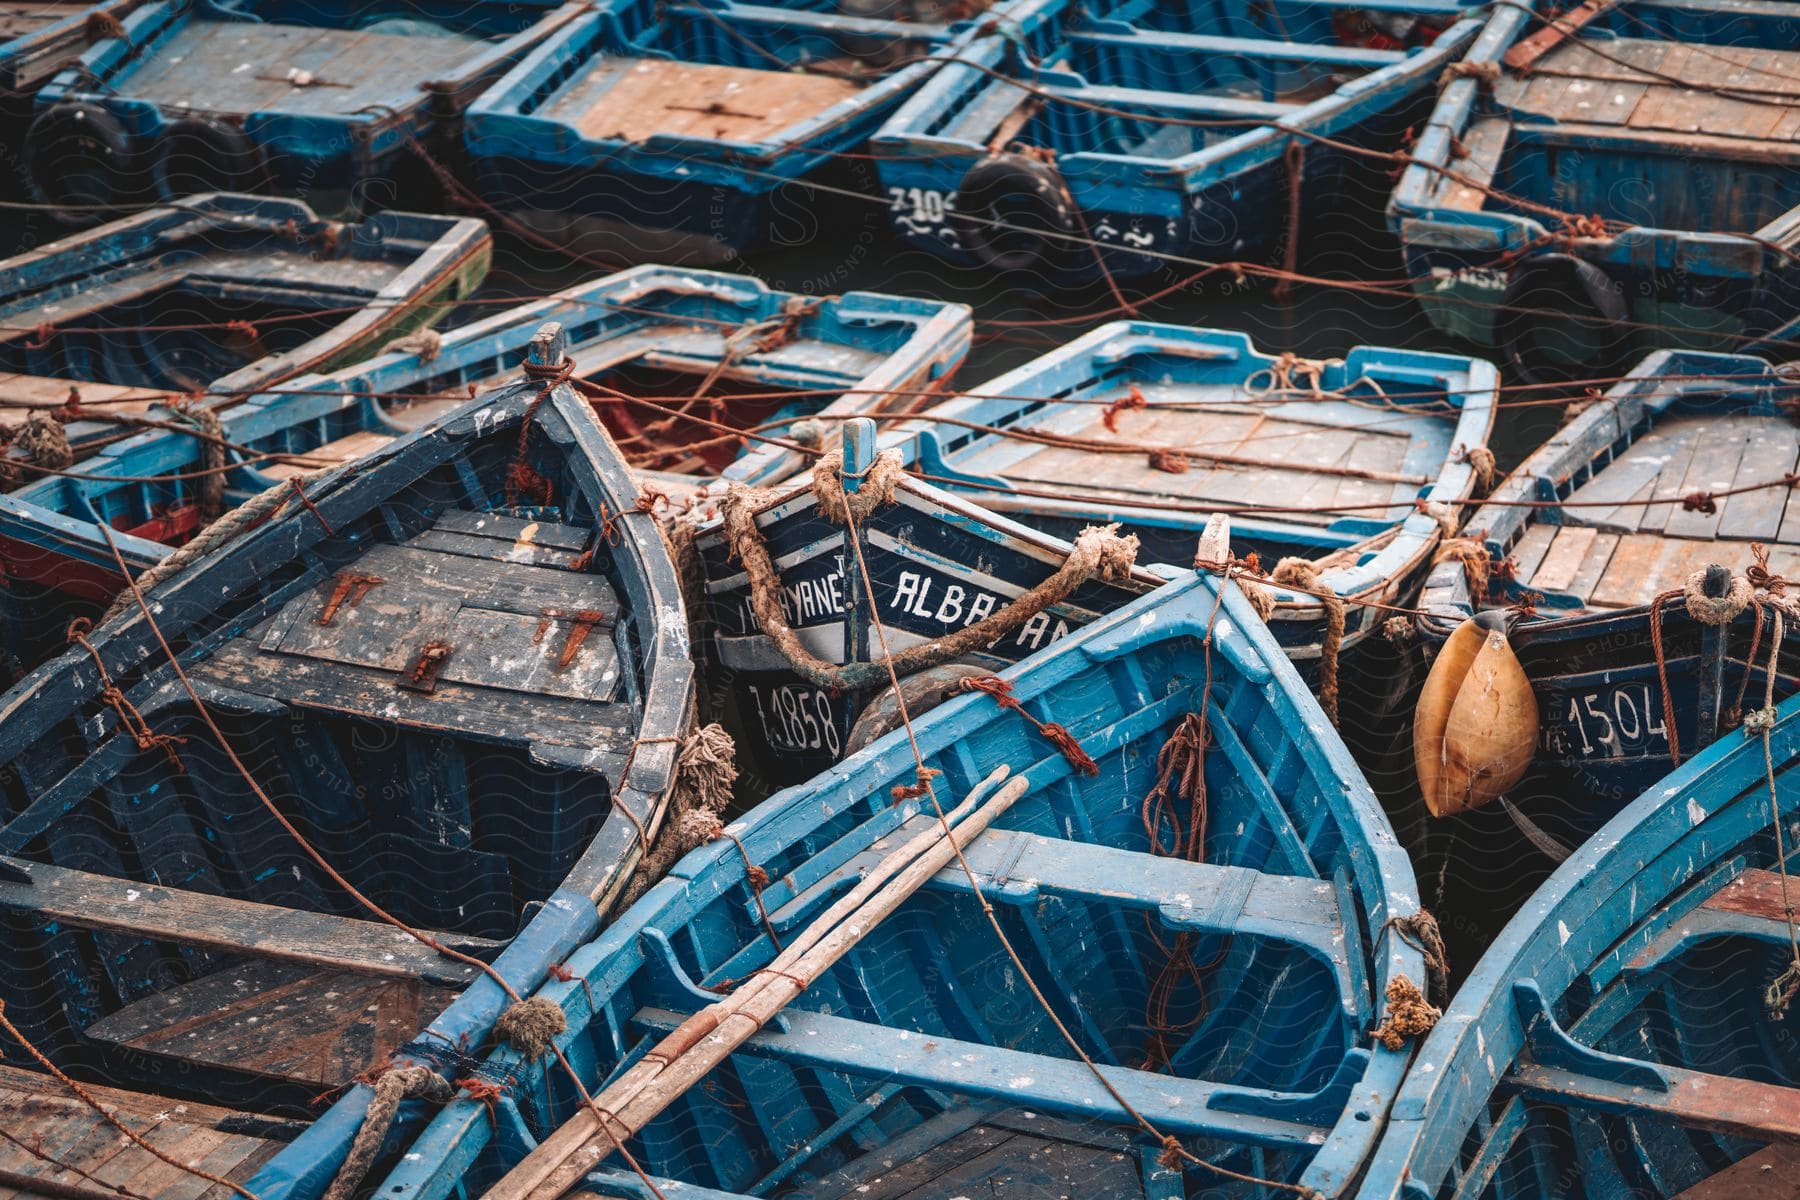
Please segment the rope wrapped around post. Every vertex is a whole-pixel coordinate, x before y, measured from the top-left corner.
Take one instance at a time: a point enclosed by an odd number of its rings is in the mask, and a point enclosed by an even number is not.
[[[1321,587],[1319,568],[1310,560],[1295,556],[1282,558],[1271,573],[1271,581],[1277,585],[1288,585],[1316,594],[1325,612],[1325,628],[1321,642],[1319,701],[1334,727],[1339,722],[1339,653],[1346,625],[1346,612],[1343,600]]]
[[[1003,608],[951,634],[907,648],[892,657],[893,672],[902,676],[946,663],[983,648],[1016,631],[1038,613],[1065,600],[1088,578],[1118,579],[1126,575],[1134,562],[1139,542],[1135,535],[1119,536],[1117,524],[1087,528],[1079,534],[1068,557],[1054,573]],[[761,494],[734,484],[722,503],[723,528],[734,558],[743,564],[749,581],[752,611],[758,624],[797,673],[813,686],[842,691],[859,690],[889,682],[889,665],[885,662],[831,663],[812,655],[789,624],[780,604],[780,579],[754,517]],[[841,478],[823,471],[814,477],[815,496],[835,483],[841,493]],[[837,503],[821,502],[827,511],[854,512],[848,500]]]

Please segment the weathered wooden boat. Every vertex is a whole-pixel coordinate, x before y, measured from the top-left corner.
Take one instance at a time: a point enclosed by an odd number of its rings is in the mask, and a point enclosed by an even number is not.
[[[776,291],[748,277],[682,268],[644,267],[612,275],[479,320],[433,339],[429,349],[402,348],[332,374],[306,376],[215,411],[221,447],[180,430],[153,430],[103,447],[73,476],[48,476],[0,498],[0,562],[6,578],[6,636],[14,654],[27,661],[55,645],[71,617],[96,614],[119,590],[114,548],[134,570],[155,565],[209,521],[283,479],[365,455],[516,373],[528,342],[545,320],[563,324],[580,385],[624,451],[659,492],[675,499],[722,476],[755,484],[795,473],[805,458],[786,444],[793,421],[810,415],[911,408],[946,385],[970,342],[969,310],[961,305],[858,292],[818,300]],[[745,442],[720,430],[760,428],[777,440]]]
[[[1401,652],[1380,635],[1394,605],[1411,605],[1452,525],[1493,463],[1486,446],[1493,423],[1497,376],[1490,363],[1469,358],[1366,346],[1328,362],[1262,353],[1242,333],[1119,321],[930,409],[888,436],[912,447],[917,474],[940,487],[1035,528],[1067,538],[1086,525],[1116,522],[1142,540],[1141,560],[1187,566],[1209,512],[1232,510],[1232,550],[1242,558],[1255,554],[1269,579],[1270,627],[1333,712],[1366,762],[1401,730],[1398,713],[1412,676]]]
[[[1797,383],[1758,358],[1666,351],[1651,355],[1518,467],[1467,523],[1499,570],[1488,570],[1484,596],[1473,596],[1464,566],[1446,561],[1427,580],[1417,626],[1429,643],[1438,644],[1474,612],[1497,611],[1510,627],[1508,636],[1535,694],[1541,720],[1537,762],[1503,804],[1529,840],[1557,855],[1578,843],[1688,755],[1738,726],[1755,664],[1770,645],[1766,603],[1753,595],[1756,542],[1766,546],[1766,571],[1800,576],[1800,507],[1789,496],[1800,457],[1800,434],[1790,414]],[[1800,663],[1788,647],[1780,665],[1783,693],[1800,681]]]
[[[1235,0],[1228,4],[1030,0],[1007,10],[1005,28],[969,46],[916,91],[870,141],[894,223],[904,238],[949,258],[1028,277],[1126,277],[1199,259],[1246,259],[1281,249],[1292,259],[1308,216],[1339,203],[1349,181],[1376,175],[1363,151],[1388,151],[1428,109],[1435,82],[1481,28],[1451,0],[1409,0],[1373,5],[1325,0]]]
[[[231,1184],[241,1184],[294,1133],[286,1123],[195,1101],[171,1102],[167,1097],[92,1084],[85,1088],[111,1117],[151,1143],[152,1150],[132,1143],[99,1113],[48,1075],[0,1064],[0,1112],[8,1116],[7,1137],[0,1140],[0,1186],[8,1200],[86,1200],[122,1196],[232,1200]],[[154,1157],[160,1151],[179,1162],[198,1165],[228,1185],[211,1184]]]
[[[249,394],[307,372],[333,369],[369,356],[395,337],[438,320],[479,285],[488,268],[492,240],[481,220],[386,212],[352,225],[323,221],[300,201],[215,193],[160,206],[0,262],[0,395],[8,407],[35,416],[37,429],[7,423],[9,485],[43,475],[32,467],[63,468],[134,418],[171,419],[175,402]]]
[[[1647,4],[1584,3],[1550,21],[1549,6],[1522,2],[1496,5],[1476,43],[1442,93],[1392,199],[1389,217],[1404,245],[1408,272],[1433,323],[1462,338],[1503,348],[1520,372],[1541,381],[1616,376],[1635,355],[1669,345],[1760,353],[1791,337],[1800,312],[1800,275],[1792,253],[1800,237],[1800,181],[1789,128],[1800,91],[1800,46],[1783,5],[1729,0],[1660,0]]]
[[[380,1063],[443,1065],[445,1054],[477,1051],[507,1005],[505,986],[528,993],[562,957],[594,934],[664,819],[677,755],[691,731],[694,683],[676,576],[652,518],[636,508],[637,483],[582,398],[562,380],[566,342],[554,323],[532,339],[529,378],[494,390],[352,467],[289,483],[276,512],[155,585],[0,698],[0,951],[9,967],[0,982],[5,1018],[65,1072],[295,1119],[311,1116],[313,1101]],[[270,1163],[343,1155],[368,1096],[354,1089]]]
[[[1736,1200],[1793,1195],[1800,1137],[1800,1070],[1790,989],[1800,978],[1786,875],[1795,870],[1796,762],[1800,760],[1800,706],[1791,700],[1768,712],[1772,729],[1723,738],[1634,801],[1560,867],[1490,947],[1418,1051],[1358,1197],[1364,1200],[1537,1200],[1541,1197],[1632,1197],[1644,1200]]]
[[[963,677],[990,673],[1048,647],[1073,630],[1159,586],[1168,575],[1133,567],[1136,544],[1097,527],[1067,539],[1032,529],[906,473],[898,448],[876,455],[873,421],[855,418],[832,431],[842,444],[809,472],[768,491],[737,488],[726,495],[721,516],[700,524],[694,542],[705,591],[704,624],[713,679],[712,710],[738,741],[745,787],[764,792],[811,778],[899,719],[882,650],[893,651],[907,706],[915,712],[954,692]]]
[[[668,5],[652,0],[612,0],[559,30],[469,108],[464,141],[484,199],[542,234],[595,251],[713,264],[769,239],[780,193],[822,175],[845,184],[840,155],[858,150],[880,122],[938,66],[932,55],[966,30],[951,19],[987,9],[986,0],[859,0],[855,2],[703,0]],[[798,203],[782,206],[799,232],[783,232],[786,241],[816,237],[828,213],[846,206],[802,193]]]
[[[38,90],[53,76],[74,62],[98,39],[109,35],[121,17],[145,0],[14,0],[0,9],[0,151],[9,163],[17,160]],[[16,175],[9,171],[4,185],[9,194],[18,186]]]
[[[1369,1041],[1388,986],[1423,979],[1421,956],[1397,928],[1418,912],[1412,877],[1376,802],[1299,678],[1244,597],[1212,575],[1189,574],[1004,673],[1017,708],[985,694],[962,695],[913,722],[922,764],[945,811],[1001,763],[1030,781],[1024,796],[966,851],[971,876],[953,864],[627,1145],[653,1185],[602,1152],[574,1189],[582,1195],[897,1197],[1004,1191],[1022,1196],[1268,1196],[1276,1193],[1211,1171],[1208,1165],[1342,1194],[1375,1142],[1408,1052]],[[898,730],[812,781],[771,798],[700,849],[567,965],[572,978],[540,989],[569,1019],[558,1045],[590,1090],[619,1074],[667,1032],[753,974],[912,831],[936,824],[907,735]],[[491,1104],[465,1092],[443,1109],[373,1193],[408,1200],[481,1195],[582,1108],[556,1060],[494,1053],[483,1077],[504,1081]],[[1059,719],[1095,766],[1081,769],[1039,730],[1039,720]],[[990,902],[1018,961],[1010,961],[979,905]],[[1196,1161],[1147,1136],[1114,1096]],[[1204,798],[1169,779],[1173,773],[1204,773]],[[1052,1012],[1096,1066],[1091,1071],[1052,1024]]]
[[[573,19],[587,5],[549,0],[423,0],[398,6],[381,0],[199,0],[154,0],[122,16],[76,63],[43,86],[25,146],[25,174],[38,201],[62,207],[70,220],[90,219],[86,206],[145,202],[216,190],[304,195],[321,212],[348,217],[401,202],[421,204],[434,195],[433,173],[414,147],[434,155],[454,146],[451,130],[471,99],[553,30]]]

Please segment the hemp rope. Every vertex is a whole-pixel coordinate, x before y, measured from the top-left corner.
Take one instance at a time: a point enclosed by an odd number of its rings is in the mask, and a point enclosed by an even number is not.
[[[1447,1002],[1450,993],[1447,954],[1438,923],[1431,911],[1421,908],[1417,914],[1409,917],[1390,917],[1383,928],[1392,928],[1401,939],[1421,953],[1425,963],[1427,974],[1427,994],[1441,1004]]]
[[[221,423],[216,411],[202,403],[171,405],[178,415],[192,422],[202,435],[200,439],[202,473],[196,483],[196,500],[202,520],[210,522],[218,519],[224,511],[226,444]]]
[[[1765,707],[1745,715],[1743,729],[1747,736],[1760,734],[1764,756],[1784,913],[1790,946],[1790,963],[1766,989],[1764,997],[1765,1008],[1771,1020],[1783,1018],[1800,989],[1800,932],[1797,928],[1777,786],[1776,771],[1772,753],[1772,732],[1778,716],[1774,701],[1774,689],[1784,631],[1784,603],[1772,602],[1773,628],[1765,687]]]
[[[316,479],[326,472],[303,473],[279,482],[214,520],[164,559],[146,569],[135,578],[138,590],[146,593],[199,559],[228,542],[280,508],[292,496],[295,482],[303,485]],[[97,623],[102,625],[135,605],[130,589],[118,593]]]
[[[1434,565],[1453,560],[1462,565],[1473,605],[1478,608],[1485,602],[1492,567],[1490,554],[1483,543],[1473,538],[1452,538],[1443,541],[1431,560]]]
[[[621,912],[662,878],[688,851],[724,835],[723,815],[731,802],[733,786],[739,773],[735,763],[735,743],[721,725],[714,723],[698,728],[684,739],[677,756],[664,831],[639,863],[616,908]]]
[[[351,1200],[371,1167],[403,1098],[420,1098],[442,1104],[454,1096],[454,1088],[447,1080],[427,1066],[392,1068],[382,1073],[373,1084],[374,1094],[346,1157],[321,1200]]]
[[[1078,535],[1067,558],[1053,574],[996,612],[947,636],[911,646],[893,657],[897,674],[910,674],[951,661],[981,649],[1014,632],[1040,612],[1063,601],[1092,576],[1110,580],[1125,577],[1135,558],[1139,542],[1135,535],[1119,536],[1117,524],[1089,527]],[[811,654],[789,624],[779,600],[779,576],[755,520],[755,509],[761,494],[733,484],[722,503],[723,527],[734,557],[744,565],[751,592],[751,608],[759,626],[802,678],[817,687],[847,691],[863,689],[887,681],[887,666],[878,662],[829,663]],[[838,510],[851,518],[852,528],[858,515],[847,501]],[[838,478],[828,473],[814,479],[815,496],[824,481]]]
[[[1320,570],[1311,560],[1295,556],[1281,558],[1271,573],[1271,581],[1278,585],[1291,585],[1314,592],[1325,611],[1325,628],[1321,644],[1319,701],[1328,718],[1335,727],[1339,720],[1339,653],[1345,629],[1346,612],[1343,600],[1335,595],[1320,589]]]
[[[1735,576],[1725,597],[1714,598],[1706,595],[1704,589],[1706,567],[1690,572],[1684,581],[1682,588],[1661,593],[1649,603],[1649,629],[1662,697],[1663,714],[1672,767],[1681,763],[1680,743],[1673,697],[1668,678],[1662,631],[1664,605],[1669,600],[1681,598],[1690,617],[1702,625],[1720,627],[1728,624],[1747,608],[1755,594],[1747,578]]]
[[[1441,1010],[1430,1003],[1411,980],[1404,973],[1396,975],[1386,988],[1388,1010],[1380,1024],[1371,1031],[1371,1037],[1389,1050],[1403,1050],[1407,1039],[1422,1037],[1429,1033],[1442,1015]]]

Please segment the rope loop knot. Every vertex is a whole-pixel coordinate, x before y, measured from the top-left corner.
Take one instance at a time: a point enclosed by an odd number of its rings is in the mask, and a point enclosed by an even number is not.
[[[843,483],[845,472],[842,450],[833,450],[823,454],[814,466],[812,489],[820,512],[832,523],[842,525],[851,521],[860,522],[891,501],[896,487],[904,472],[899,450],[888,450],[878,454],[869,468],[858,477],[860,484],[855,492],[846,490]]]
[[[1723,597],[1709,597],[1704,590],[1706,569],[1702,568],[1689,574],[1684,581],[1682,593],[1687,612],[1696,621],[1707,626],[1722,626],[1728,624],[1747,608],[1753,597],[1751,581],[1743,576],[1733,576],[1729,590]]]

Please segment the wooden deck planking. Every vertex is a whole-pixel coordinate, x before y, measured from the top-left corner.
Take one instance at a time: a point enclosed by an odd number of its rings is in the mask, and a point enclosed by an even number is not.
[[[91,7],[87,0],[22,0],[17,2],[0,5],[0,39],[8,40],[26,35]]]
[[[1748,437],[1747,432],[1734,423],[1714,430],[1702,438],[1695,451],[1677,494],[1685,496],[1698,492],[1716,492],[1730,488]],[[1666,536],[1709,540],[1717,536],[1721,515],[1715,504],[1715,512],[1691,510],[1679,505],[1672,505],[1664,530]]]
[[[1800,115],[1781,98],[1800,98],[1800,52],[1723,45],[1692,45],[1648,39],[1570,39],[1543,57],[1528,76],[1508,75],[1496,88],[1500,104],[1566,123],[1620,127],[1643,133],[1696,134],[1725,130],[1746,140],[1789,142],[1800,128]],[[1718,94],[1733,87],[1769,94],[1770,98]]]
[[[1619,534],[1602,532],[1597,534],[1591,546],[1580,562],[1573,576],[1563,590],[1586,604],[1601,579],[1621,539]]]
[[[119,1009],[83,1031],[91,1039],[178,1061],[329,1088],[343,1084],[415,1035],[453,1001],[460,990],[287,964],[259,962],[234,966],[157,993]]]
[[[1529,526],[1514,545],[1509,553],[1514,565],[1515,578],[1529,581],[1537,570],[1561,526],[1545,522],[1538,522]]]
[[[856,83],[822,74],[745,68],[657,59],[612,59],[574,86],[552,109],[568,115],[585,138],[642,142],[658,135],[759,142],[856,96],[863,89]]]
[[[1674,1196],[1671,1200],[1800,1200],[1800,1147],[1777,1143],[1765,1147]]]
[[[305,465],[276,462],[268,462],[260,465],[259,470],[273,479],[285,479],[307,472],[341,464],[361,458],[390,443],[395,435],[365,430],[329,442],[295,457],[305,459]]]
[[[9,405],[59,407],[67,403],[72,387],[78,390],[82,403],[109,414],[143,414],[171,397],[166,390],[132,387],[73,379],[0,372],[0,399]],[[21,410],[17,415],[21,423],[26,414]]]
[[[1583,526],[1564,526],[1559,529],[1543,559],[1527,586],[1536,590],[1548,592],[1564,592],[1575,578],[1598,536],[1598,531]]]
[[[163,48],[118,84],[119,95],[203,111],[247,113],[260,110],[344,114],[393,100],[396,91],[411,92],[418,82],[450,73],[481,44],[467,36],[417,36],[244,21],[194,20],[190,20]],[[288,82],[289,71],[308,71],[316,81],[307,87]],[[403,81],[396,85],[396,68]]]
[[[1702,435],[1701,427],[1691,422],[1666,422],[1670,443],[1667,458],[1651,498],[1664,501],[1682,496],[1682,484]],[[1645,507],[1637,525],[1640,532],[1662,532],[1671,514],[1680,510],[1677,504],[1660,503]]]
[[[1462,143],[1467,155],[1449,164],[1452,172],[1468,182],[1446,175],[1440,176],[1438,202],[1442,207],[1466,210],[1480,210],[1488,200],[1488,193],[1483,185],[1491,185],[1499,168],[1512,128],[1511,121],[1501,116],[1472,120],[1463,136]]]
[[[224,1200],[234,1193],[162,1162],[129,1142],[57,1081],[36,1073],[0,1065],[0,1124],[9,1134],[61,1163],[89,1170],[99,1181],[161,1200]],[[217,1127],[242,1115],[227,1109],[91,1084],[85,1088],[119,1119],[179,1161],[223,1177],[241,1182],[279,1149],[279,1143]],[[95,1187],[71,1171],[60,1170],[13,1143],[0,1141],[0,1170],[12,1177],[39,1178],[51,1184]],[[0,1186],[0,1196],[22,1200],[49,1200],[54,1191]]]
[[[1211,407],[1204,411],[1173,409],[1126,410],[1115,414],[1117,433],[1106,430],[1098,409],[1082,427],[1054,426],[1058,435],[1169,448],[1191,454],[1186,472],[1172,473],[1151,466],[1148,453],[1099,456],[1083,447],[1046,446],[1030,451],[1001,470],[1008,479],[1051,492],[1063,488],[1143,502],[1300,505],[1319,511],[1283,514],[1283,520],[1324,525],[1339,518],[1333,507],[1397,504],[1401,488],[1410,494],[1412,485],[1387,480],[1361,478],[1318,468],[1347,469],[1394,475],[1401,473],[1412,438],[1409,433],[1361,429],[1327,422],[1273,417],[1259,411]],[[1255,461],[1219,463],[1203,457],[1210,454]],[[1102,462],[1105,482],[1095,486],[1096,461]],[[1375,510],[1362,510],[1356,516],[1379,517]]]
[[[1749,434],[1731,487],[1737,488],[1776,480],[1793,472],[1800,455],[1800,439],[1792,422],[1773,417],[1763,418]],[[1719,500],[1718,536],[1769,542],[1779,539],[1785,506],[1792,488],[1768,487]]]
[[[1648,603],[1658,593],[1679,588],[1690,573],[1715,562],[1740,574],[1752,561],[1749,541],[1669,538],[1649,533],[1621,537],[1609,564],[1588,600],[1591,605],[1600,608],[1628,607]],[[1770,569],[1785,576],[1800,570],[1800,547],[1776,546],[1770,548]]]

